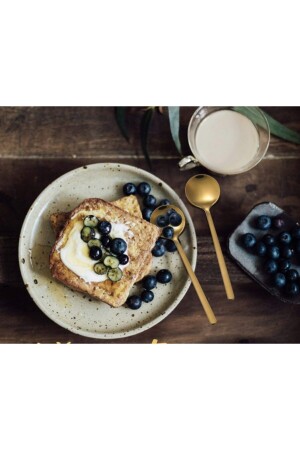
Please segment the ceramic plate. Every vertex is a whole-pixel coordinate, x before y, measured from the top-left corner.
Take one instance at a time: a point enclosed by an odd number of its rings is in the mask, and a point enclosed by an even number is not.
[[[162,180],[143,170],[128,165],[105,163],[84,166],[69,172],[57,179],[42,192],[32,205],[24,221],[19,242],[19,261],[22,277],[31,296],[37,305],[48,317],[61,326],[75,333],[89,337],[105,339],[121,338],[139,333],[157,324],[173,311],[184,296],[190,284],[190,280],[177,253],[167,253],[159,258],[153,258],[151,273],[155,274],[160,268],[169,268],[173,275],[172,283],[161,285],[154,289],[155,297],[151,303],[143,303],[140,309],[132,310],[125,306],[114,308],[104,303],[94,300],[83,294],[73,291],[52,279],[49,268],[49,254],[55,238],[50,226],[49,217],[54,212],[71,210],[87,197],[99,197],[111,202],[123,196],[122,185],[130,181],[137,183],[145,181],[151,185],[153,194],[158,200],[166,198],[181,208],[187,218],[187,226],[182,236],[181,241],[194,270],[197,257],[197,245],[194,227],[187,209],[176,193]],[[132,288],[132,293],[141,291],[140,283]]]

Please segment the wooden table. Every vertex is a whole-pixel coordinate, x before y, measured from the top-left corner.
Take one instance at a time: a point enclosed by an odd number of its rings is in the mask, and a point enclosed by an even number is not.
[[[113,108],[0,108],[0,271],[0,343],[53,343],[57,342],[88,343],[150,343],[155,337],[159,342],[176,343],[289,343],[300,342],[300,306],[282,303],[270,295],[254,282],[226,256],[228,268],[236,295],[235,302],[227,302],[207,224],[203,214],[186,203],[194,222],[198,238],[198,262],[196,272],[200,279],[218,318],[218,325],[209,326],[192,286],[177,308],[163,321],[147,331],[129,338],[111,341],[90,339],[69,332],[54,323],[41,312],[30,297],[23,284],[19,270],[17,250],[20,229],[27,210],[40,192],[51,182],[64,173],[82,165],[98,162],[120,162],[147,169],[140,147],[139,136],[140,110],[132,111],[130,122],[131,142],[127,143],[121,135],[115,122]],[[300,146],[272,138],[267,156],[257,167],[242,175],[218,178],[222,193],[219,203],[214,207],[213,215],[223,249],[230,233],[256,203],[269,200],[278,204],[296,219],[300,219]],[[199,170],[195,169],[181,173],[177,168],[178,154],[171,139],[166,115],[156,114],[150,131],[149,150],[153,164],[153,173],[164,180],[183,198],[185,181]],[[300,108],[269,108],[264,109],[290,128],[300,131]],[[181,109],[181,135],[185,154],[189,154],[186,133],[188,121],[195,107]]]

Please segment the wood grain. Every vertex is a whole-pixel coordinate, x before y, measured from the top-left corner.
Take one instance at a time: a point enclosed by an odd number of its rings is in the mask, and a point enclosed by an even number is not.
[[[154,337],[161,342],[175,343],[226,342],[300,342],[300,306],[281,303],[257,285],[226,256],[228,268],[236,295],[235,302],[227,302],[206,220],[202,212],[187,205],[194,222],[198,238],[198,262],[196,272],[219,320],[215,327],[208,324],[192,287],[172,314],[154,328],[133,337],[111,341],[95,340],[75,335],[60,327],[47,318],[36,306],[26,291],[19,272],[17,251],[19,232],[26,213],[37,196],[48,184],[67,171],[88,163],[108,161],[130,164],[147,169],[139,148],[138,119],[132,120],[132,141],[128,145],[121,136],[114,121],[112,108],[0,108],[0,334],[0,342],[13,343],[49,342],[108,343],[150,343]],[[219,203],[211,210],[224,252],[227,237],[253,206],[262,201],[274,201],[296,219],[300,220],[300,147],[272,138],[269,157],[249,172],[238,176],[218,177],[222,193]],[[153,173],[164,180],[183,198],[185,181],[200,170],[180,172],[177,167],[177,154],[171,139],[167,121],[158,115],[153,125],[150,145],[153,162]],[[265,108],[267,112],[284,123],[300,130],[300,108]],[[184,135],[189,117],[195,108],[182,108],[182,134]]]

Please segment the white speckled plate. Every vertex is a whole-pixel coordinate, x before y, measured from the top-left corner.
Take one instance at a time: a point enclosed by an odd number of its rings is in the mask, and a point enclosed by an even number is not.
[[[40,309],[51,319],[61,326],[75,333],[94,338],[109,339],[120,338],[133,335],[148,329],[161,321],[174,310],[184,296],[190,284],[190,280],[177,253],[166,253],[163,257],[154,258],[151,273],[155,274],[160,268],[169,268],[173,275],[171,284],[161,285],[154,289],[155,297],[151,303],[143,303],[139,310],[132,310],[125,306],[113,308],[108,305],[90,298],[86,295],[73,291],[52,279],[48,263],[50,251],[55,239],[48,219],[53,212],[71,210],[87,197],[99,197],[111,202],[123,196],[122,185],[130,181],[137,183],[147,181],[152,187],[152,191],[158,200],[166,198],[180,207],[186,216],[187,226],[182,236],[181,241],[194,270],[197,257],[197,245],[194,227],[187,209],[176,193],[164,182],[146,171],[127,165],[111,163],[99,163],[78,168],[63,175],[48,186],[33,203],[24,221],[19,242],[19,261],[22,277],[31,296]],[[141,291],[140,282],[131,292]]]

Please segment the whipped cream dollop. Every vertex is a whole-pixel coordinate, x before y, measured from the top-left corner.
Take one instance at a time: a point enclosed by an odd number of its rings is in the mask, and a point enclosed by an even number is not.
[[[62,262],[73,272],[85,281],[88,282],[101,282],[107,280],[107,274],[101,275],[95,273],[93,268],[96,261],[90,258],[89,253],[89,248],[86,242],[81,239],[81,229],[83,228],[83,224],[79,222],[76,222],[73,227],[64,246],[59,249]],[[116,223],[111,222],[112,227],[110,235],[111,239],[118,238],[123,238],[126,242],[126,237],[132,237],[133,233],[126,224]],[[121,266],[121,270],[124,268],[129,264]],[[96,238],[100,238],[100,234],[97,234]],[[126,252],[127,255],[128,248]]]

